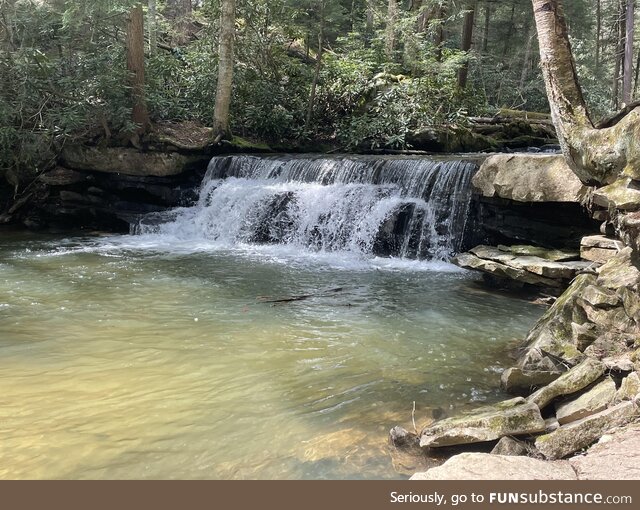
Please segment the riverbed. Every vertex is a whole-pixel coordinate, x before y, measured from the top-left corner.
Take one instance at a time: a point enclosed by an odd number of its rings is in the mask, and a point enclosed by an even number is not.
[[[444,263],[370,257],[344,253],[301,252],[293,247],[245,245],[222,248],[211,243],[166,241],[157,236],[91,236],[71,237],[1,232],[0,245],[0,478],[205,478],[210,479],[403,478],[393,467],[386,442],[389,429],[398,423],[410,429],[414,400],[416,423],[504,397],[498,387],[500,372],[510,364],[509,349],[524,335],[544,310],[523,300],[483,291],[476,284],[477,276]]]

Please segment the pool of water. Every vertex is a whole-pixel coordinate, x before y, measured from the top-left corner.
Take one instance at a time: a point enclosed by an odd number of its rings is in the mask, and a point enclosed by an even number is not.
[[[413,401],[418,426],[435,411],[447,413],[504,397],[498,388],[499,374],[508,363],[508,347],[523,336],[543,310],[524,301],[484,292],[475,284],[477,276],[446,264],[385,259],[363,259],[345,254],[300,253],[291,248],[240,246],[226,250],[207,244],[164,242],[153,236],[89,237],[68,238],[0,232],[0,478],[205,478],[210,479],[403,478],[394,468],[387,445],[388,430],[399,423],[410,429]],[[311,296],[297,301],[269,302],[301,294]]]

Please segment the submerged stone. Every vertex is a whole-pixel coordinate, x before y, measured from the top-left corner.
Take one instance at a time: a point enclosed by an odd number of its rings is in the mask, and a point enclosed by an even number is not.
[[[520,435],[541,432],[545,430],[545,424],[537,405],[527,402],[523,398],[519,397],[488,407],[484,407],[462,415],[439,421],[422,430],[420,437],[420,447],[440,447],[490,441],[509,435]]]

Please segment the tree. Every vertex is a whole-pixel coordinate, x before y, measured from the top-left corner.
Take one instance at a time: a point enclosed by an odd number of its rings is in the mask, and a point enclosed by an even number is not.
[[[563,153],[571,168],[582,181],[588,184],[610,184],[623,175],[639,178],[640,162],[640,109],[630,105],[603,125],[595,127],[590,117],[579,83],[561,0],[532,0],[539,42],[541,63],[551,112]]]
[[[633,71],[633,63],[634,55],[633,51],[634,37],[634,16],[635,0],[627,0],[625,12],[626,23],[625,30],[625,44],[623,72],[623,102],[627,105],[631,103],[632,93]]]
[[[144,94],[145,78],[144,53],[144,31],[143,12],[140,4],[135,4],[131,9],[127,18],[126,31],[126,42],[127,68],[130,74],[131,89],[131,93],[133,101],[132,120],[137,126],[135,133],[138,136],[144,134],[148,128],[150,121]]]
[[[393,61],[396,44],[396,36],[398,12],[398,0],[388,0],[386,32],[385,51],[388,60]]]
[[[232,92],[234,68],[235,13],[235,0],[221,0],[218,76],[216,93],[213,128],[216,144],[222,140],[230,137],[229,118],[229,114]]]
[[[468,3],[464,18],[461,49],[465,52],[469,52],[472,45],[473,32],[475,17],[475,13],[477,6],[477,0]],[[467,84],[469,65],[468,56],[458,73],[458,88],[466,88]]]
[[[189,41],[190,35],[189,31],[190,27],[192,11],[193,11],[192,0],[167,0],[165,12],[165,15],[170,22],[174,33],[172,40],[173,44],[180,46],[187,44]]]
[[[148,0],[148,22],[149,44],[149,51],[151,55],[155,55],[157,51],[157,36],[156,17],[157,13],[156,4],[156,0]]]

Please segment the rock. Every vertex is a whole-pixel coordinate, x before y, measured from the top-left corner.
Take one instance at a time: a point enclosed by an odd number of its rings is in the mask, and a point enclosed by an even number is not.
[[[573,400],[556,405],[556,416],[560,424],[563,425],[586,417],[606,409],[613,401],[616,394],[616,387],[615,382],[610,378],[608,378]]]
[[[425,472],[414,474],[410,480],[577,480],[576,474],[568,461],[548,462],[523,456],[506,456],[481,453],[462,453],[451,458],[441,466],[432,468]]]
[[[552,249],[548,249],[540,247],[528,245],[514,245],[512,246],[498,245],[498,250],[509,253],[513,255],[526,256],[533,256],[556,262],[571,261],[576,261],[580,259],[580,254],[575,251]]]
[[[623,379],[620,387],[615,395],[615,400],[619,402],[626,400],[632,400],[636,398],[640,393],[640,378],[637,372],[633,372]]]
[[[524,284],[528,284],[538,286],[556,288],[562,286],[561,282],[550,278],[546,278],[527,271],[497,262],[480,258],[470,253],[463,253],[451,259],[453,263],[463,268],[478,270],[495,277],[507,280],[512,280]]]
[[[569,280],[574,278],[578,272],[588,268],[591,264],[579,261],[565,262],[558,262],[549,260],[536,256],[515,255],[509,252],[489,246],[480,245],[468,251],[482,259],[495,261],[517,269],[521,269],[534,274],[554,279],[565,279]]]
[[[577,349],[582,352],[588,347],[597,339],[598,333],[595,324],[587,322],[580,324],[573,322],[571,324],[572,336],[575,340]]]
[[[640,209],[640,186],[638,182],[628,177],[619,179],[613,183],[595,190],[592,197],[593,202],[597,205],[607,208],[613,208],[625,211],[635,211]]]
[[[604,265],[598,269],[597,285],[608,288],[613,290],[617,290],[623,287],[637,287],[640,282],[640,271],[636,265],[633,256],[633,251],[629,246],[620,251],[617,255]]]
[[[472,181],[485,197],[497,197],[522,202],[575,202],[580,203],[587,193],[587,189],[570,169],[561,155],[516,155],[500,154],[491,156],[484,161]]]
[[[420,436],[420,447],[438,447],[492,441],[508,435],[517,435],[537,433],[545,430],[545,425],[538,408],[535,404],[527,402],[523,398],[519,397],[488,407],[484,407],[469,413],[439,421],[423,429]]]
[[[620,298],[611,290],[593,285],[588,285],[582,292],[578,300],[580,303],[580,300],[587,303],[596,308],[608,308],[617,306],[620,302]]]
[[[611,435],[607,436],[608,440],[595,445],[588,450],[585,455],[574,457],[569,460],[579,478],[583,480],[640,480],[640,425],[631,425]]]
[[[554,399],[561,396],[570,395],[579,391],[593,383],[603,375],[605,371],[605,365],[601,362],[587,357],[582,363],[574,367],[546,386],[538,390],[528,397],[527,401],[534,403],[541,409],[545,407]]]
[[[575,422],[562,426],[556,431],[538,437],[535,442],[537,449],[548,459],[553,460],[563,458],[592,444],[606,432],[614,428],[627,424],[639,416],[638,407],[636,403],[632,401],[622,403]]]
[[[615,331],[609,331],[600,335],[592,345],[585,349],[585,354],[592,358],[600,360],[610,369],[619,366],[618,370],[630,371],[634,368],[631,359],[631,354],[628,348],[628,341],[629,335]],[[623,366],[627,368],[622,369]]]
[[[559,377],[563,373],[559,371],[531,371],[523,370],[517,367],[511,367],[503,372],[501,379],[501,384],[504,389],[510,393],[518,395],[529,395],[534,390],[541,386],[547,385]]]
[[[627,287],[623,287],[617,290],[617,294],[620,298],[623,304],[626,315],[637,323],[640,323],[640,296],[637,291],[633,291]]]
[[[580,362],[585,356],[577,349],[578,341],[571,326],[573,322],[580,324],[585,323],[584,313],[577,309],[576,302],[584,289],[596,282],[596,276],[588,274],[582,274],[577,276],[569,288],[564,292],[541,318],[530,332],[525,341],[526,349],[518,362],[518,367],[524,370],[533,371],[537,370],[558,371],[558,358],[564,360],[570,365],[574,365]],[[544,353],[549,353],[551,357]]]
[[[528,455],[528,449],[526,444],[511,437],[506,436],[501,438],[493,449],[490,453],[494,455],[517,456]]]
[[[137,176],[170,176],[179,174],[199,164],[205,164],[209,157],[201,156],[186,156],[173,152],[166,153],[156,152],[142,152],[135,149],[111,147],[107,148],[91,147],[76,145],[66,145],[62,152],[61,157],[65,165],[72,169],[111,173],[118,173]]]
[[[80,183],[85,181],[89,178],[86,174],[66,168],[57,165],[54,169],[41,175],[39,180],[50,186],[67,186]]]
[[[621,241],[602,235],[594,235],[592,236],[587,236],[582,238],[580,246],[580,257],[584,260],[600,263],[606,263],[621,250],[625,247]]]
[[[396,426],[390,430],[389,437],[390,444],[398,448],[410,447],[418,445],[419,441],[417,434],[411,433],[402,427]]]
[[[552,417],[545,419],[545,433],[548,433],[556,430],[560,427],[560,423],[559,422],[555,416],[552,416]]]

